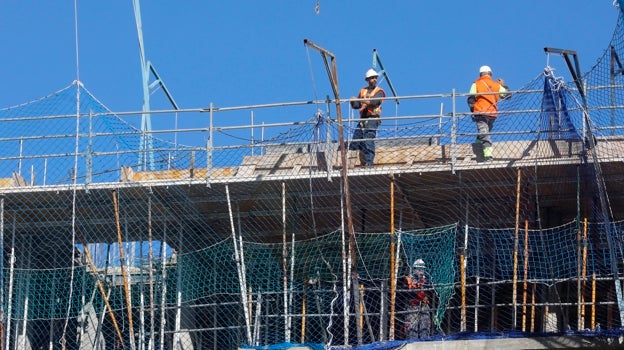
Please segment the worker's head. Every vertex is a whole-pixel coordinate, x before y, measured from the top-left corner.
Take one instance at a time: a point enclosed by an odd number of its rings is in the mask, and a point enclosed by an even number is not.
[[[378,73],[373,69],[369,69],[366,73],[365,76],[365,80],[368,81],[372,79],[376,79],[378,77]]]
[[[482,65],[479,70],[480,76],[487,75],[492,75],[492,71],[490,67],[486,65]]]

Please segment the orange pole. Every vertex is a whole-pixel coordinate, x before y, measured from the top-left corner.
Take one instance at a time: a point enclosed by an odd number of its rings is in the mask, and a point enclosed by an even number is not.
[[[580,330],[584,329],[585,323],[585,292],[587,273],[587,218],[585,218],[584,222],[582,246],[582,272],[581,295],[581,317],[579,322],[581,325]]]
[[[591,322],[590,326],[592,330],[595,330],[595,325],[596,325],[595,321],[596,309],[596,274],[595,271],[592,275],[592,294],[591,315]]]
[[[535,329],[535,318],[536,308],[535,304],[536,300],[535,294],[536,296],[536,284],[532,284],[532,293],[531,304],[532,302],[531,311],[530,331],[532,333],[533,333]]]

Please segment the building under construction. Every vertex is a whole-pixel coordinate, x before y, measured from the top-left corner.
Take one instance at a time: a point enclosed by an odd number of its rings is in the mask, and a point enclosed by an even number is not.
[[[555,75],[551,67],[536,67],[536,76],[499,103],[499,115],[493,132],[494,160],[485,163],[466,101],[468,93],[455,91],[427,96],[390,96],[383,104],[399,103],[408,111],[415,101],[453,108],[431,113],[385,114],[377,136],[375,166],[363,167],[359,153],[345,149],[358,117],[342,99],[246,106],[150,111],[160,127],[148,130],[135,126],[146,114],[116,113],[103,106],[80,81],[40,99],[0,110],[0,228],[2,239],[1,339],[3,349],[230,349],[296,345],[322,349],[348,347],[387,348],[476,337],[507,338],[512,335],[533,338],[566,336],[580,344],[618,339],[623,325],[624,231],[624,20],[621,13],[611,43],[590,71],[581,72],[575,51],[546,48],[572,76],[571,82]],[[429,297],[426,334],[416,340],[406,331],[414,292],[404,282],[421,259],[428,280],[422,289]],[[324,60],[330,80],[337,78],[332,53],[306,41]],[[254,124],[254,115],[289,114],[295,122]],[[178,127],[180,116],[197,124]]]

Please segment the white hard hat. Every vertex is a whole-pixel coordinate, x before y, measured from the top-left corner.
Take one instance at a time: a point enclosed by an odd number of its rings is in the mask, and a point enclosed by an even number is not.
[[[479,72],[480,73],[485,73],[489,72],[491,73],[492,71],[490,67],[486,65],[484,65],[480,67]]]
[[[418,269],[422,269],[426,268],[426,265],[423,259],[418,259],[414,261],[413,268]]]
[[[370,69],[366,72],[365,77],[365,79],[368,79],[372,77],[377,77],[378,75],[378,74],[374,69]]]

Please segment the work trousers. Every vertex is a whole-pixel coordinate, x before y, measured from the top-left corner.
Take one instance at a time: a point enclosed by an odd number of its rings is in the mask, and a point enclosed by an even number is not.
[[[492,145],[490,134],[493,128],[494,122],[496,118],[484,115],[473,115],[472,120],[476,123],[478,132],[477,139],[483,145],[483,149],[484,148],[493,146]]]
[[[408,307],[405,322],[405,333],[406,339],[424,338],[428,337],[432,334],[431,329],[431,307],[426,303],[416,303]]]
[[[368,118],[370,119],[364,119],[358,123],[353,135],[352,140],[349,144],[349,150],[359,150],[363,154],[366,166],[374,166],[375,150],[375,140],[379,123],[378,119]]]

